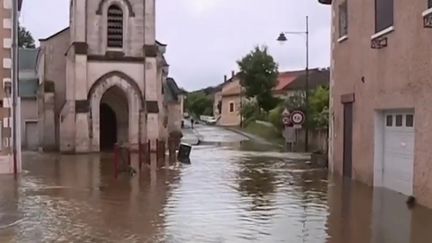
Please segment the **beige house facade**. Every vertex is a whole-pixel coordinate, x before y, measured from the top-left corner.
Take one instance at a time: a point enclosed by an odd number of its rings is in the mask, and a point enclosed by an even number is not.
[[[432,156],[430,152],[432,121],[431,103],[432,51],[430,47],[432,20],[432,2],[425,0],[410,1],[394,0],[361,1],[341,0],[319,0],[331,5],[332,15],[331,101],[330,156],[330,168],[334,172],[377,187],[384,187],[408,196],[415,196],[421,204],[432,207]]]
[[[245,101],[244,91],[240,83],[239,76],[235,75],[223,85],[223,87],[219,94],[217,94],[220,99],[220,117],[217,124],[221,126],[241,126],[241,111],[242,101]]]
[[[42,150],[59,150],[65,153],[79,153],[96,152],[113,147],[115,143],[137,146],[139,142],[151,140],[153,150],[156,146],[156,140],[167,140],[169,119],[168,106],[165,101],[164,90],[169,70],[164,55],[167,46],[155,40],[155,0],[72,0],[70,7],[70,26],[48,38],[40,40],[41,44],[38,60],[38,76],[40,81],[38,95],[39,136]],[[171,121],[176,124],[180,122]]]

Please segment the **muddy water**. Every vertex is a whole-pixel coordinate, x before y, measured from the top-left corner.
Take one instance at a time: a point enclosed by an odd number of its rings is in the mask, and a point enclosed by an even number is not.
[[[370,187],[327,177],[327,171],[310,167],[304,164],[305,156],[281,153],[264,146],[245,141],[238,135],[208,128],[201,128],[199,132],[206,142],[202,145],[194,148],[192,156],[192,165],[173,168],[152,173],[147,170],[132,178],[125,175],[114,181],[110,155],[63,156],[29,153],[25,155],[25,173],[16,180],[7,176],[0,176],[0,242],[244,242],[379,243],[417,243],[432,242],[432,211],[419,207],[409,211],[404,202],[405,198],[395,193],[383,190],[372,191]]]

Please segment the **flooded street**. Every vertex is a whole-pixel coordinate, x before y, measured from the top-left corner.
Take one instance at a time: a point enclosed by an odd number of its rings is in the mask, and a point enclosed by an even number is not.
[[[307,155],[282,153],[277,149],[248,141],[245,137],[223,129],[210,127],[198,127],[196,131],[203,140],[202,144],[193,148],[191,160],[193,164],[152,172],[146,170],[131,178],[125,174],[115,181],[113,174],[111,155],[50,155],[26,152],[24,159],[25,173],[16,180],[10,176],[0,176],[0,242],[187,242],[240,242],[383,243],[428,243],[432,237],[432,211],[419,206],[411,210],[407,208],[404,197],[386,190],[374,190],[364,185],[328,178],[326,170],[312,168],[305,164]]]

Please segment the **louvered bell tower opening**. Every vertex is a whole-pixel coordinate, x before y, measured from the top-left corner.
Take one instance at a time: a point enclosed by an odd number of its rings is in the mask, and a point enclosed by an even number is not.
[[[123,12],[121,8],[115,5],[109,6],[107,18],[108,16],[107,44],[108,48],[122,48],[123,46]]]

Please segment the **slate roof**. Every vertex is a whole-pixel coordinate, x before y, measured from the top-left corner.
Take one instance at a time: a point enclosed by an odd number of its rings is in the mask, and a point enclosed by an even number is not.
[[[165,94],[165,98],[167,102],[177,102],[178,100],[178,96],[182,94],[183,93],[181,89],[178,86],[173,78],[167,78],[166,82],[164,85]]]

